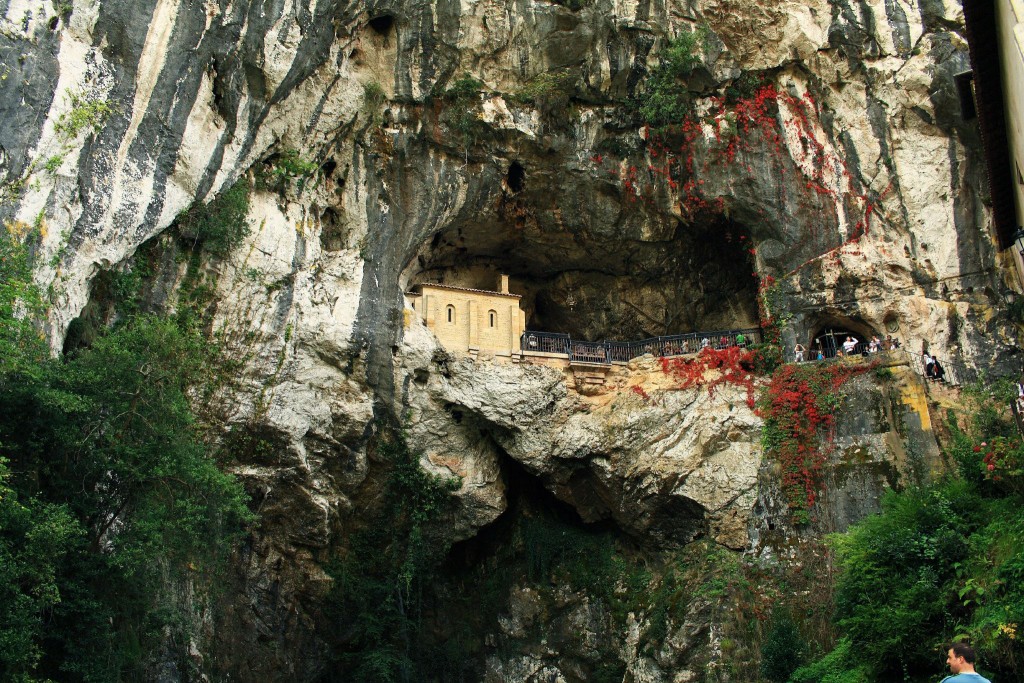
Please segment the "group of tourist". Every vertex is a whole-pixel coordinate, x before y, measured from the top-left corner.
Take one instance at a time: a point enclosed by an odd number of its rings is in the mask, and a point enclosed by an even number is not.
[[[720,350],[733,346],[746,347],[749,339],[741,332],[734,336],[724,335],[714,342],[711,337],[705,336],[698,342],[696,338],[673,341],[667,341],[662,348],[660,355],[667,356],[685,355],[690,353],[702,351],[709,348]]]
[[[875,334],[866,346],[862,346],[860,341],[855,337],[848,335],[841,345],[833,350],[826,350],[822,343],[822,338],[817,338],[810,351],[810,359],[818,361],[833,357],[848,356],[860,354],[865,356],[883,351],[893,350],[900,347],[900,342],[889,334],[883,341]],[[807,358],[807,350],[799,341],[794,348],[794,357],[796,362],[804,362]]]

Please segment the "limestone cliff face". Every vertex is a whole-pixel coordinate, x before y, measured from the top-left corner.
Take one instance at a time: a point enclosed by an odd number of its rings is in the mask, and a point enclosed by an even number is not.
[[[953,76],[969,67],[960,9],[955,0],[751,3],[734,0],[547,2],[435,2],[76,0],[70,12],[43,0],[0,0],[0,218],[37,228],[38,279],[52,288],[51,338],[56,349],[90,298],[90,285],[103,269],[125,268],[140,245],[167,232],[183,209],[215,197],[239,179],[272,176],[287,157],[314,163],[307,180],[257,185],[250,210],[251,234],[225,258],[208,261],[205,274],[215,286],[211,331],[246,365],[216,406],[224,426],[244,424],[274,446],[273,453],[240,452],[238,469],[265,520],[240,562],[237,610],[203,646],[220,668],[240,676],[315,677],[325,653],[313,617],[328,580],[320,565],[358,520],[369,470],[366,444],[379,417],[401,421],[431,471],[463,476],[458,512],[448,523],[449,542],[471,537],[506,509],[502,463],[511,458],[587,520],[611,520],[623,531],[654,546],[681,544],[703,534],[737,550],[762,544],[773,509],[770,468],[760,463],[759,422],[739,389],[679,391],[647,360],[617,370],[599,393],[580,392],[561,371],[448,357],[404,309],[403,289],[424,279],[484,287],[498,270],[511,273],[513,290],[524,294],[530,325],[586,337],[627,337],[758,324],[753,271],[781,282],[785,342],[805,341],[822,327],[895,334],[916,351],[925,341],[938,356],[998,368],[1016,351],[1012,327],[991,313],[1006,291],[995,271],[976,127],[962,120]],[[636,110],[670,38],[701,27],[700,63],[687,80],[692,127],[659,134],[645,126]],[[850,432],[873,435],[848,465],[897,460],[907,436],[884,418]],[[861,492],[837,484],[842,519],[872,509],[869,499],[890,471],[879,465]],[[165,261],[161,302],[172,307],[185,267]],[[478,91],[460,95],[452,87],[466,73],[481,81]],[[775,93],[752,112],[752,82]]]

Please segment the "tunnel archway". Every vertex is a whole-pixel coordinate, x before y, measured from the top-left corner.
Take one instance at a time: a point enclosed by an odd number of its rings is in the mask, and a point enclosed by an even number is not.
[[[865,351],[872,337],[878,336],[882,338],[875,329],[866,323],[855,319],[842,317],[833,317],[821,321],[813,328],[807,346],[811,360],[817,359],[819,350],[823,359],[833,358],[839,355],[848,355],[848,347],[843,348],[848,339],[855,341],[854,351],[859,354]]]

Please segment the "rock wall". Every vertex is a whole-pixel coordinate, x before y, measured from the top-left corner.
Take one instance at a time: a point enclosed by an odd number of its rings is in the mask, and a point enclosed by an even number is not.
[[[974,367],[1008,368],[1017,349],[1014,327],[994,313],[1007,291],[995,268],[977,129],[961,119],[953,75],[970,66],[956,2],[780,2],[768,7],[731,0],[547,2],[433,2],[76,0],[71,9],[41,0],[0,0],[0,219],[31,236],[40,283],[51,288],[50,339],[58,349],[101,271],[127,268],[143,243],[170,238],[179,213],[246,178],[252,180],[251,234],[225,258],[206,261],[203,273],[216,292],[210,329],[245,365],[215,406],[224,432],[243,426],[272,448],[239,447],[239,467],[264,522],[240,557],[233,607],[203,643],[208,665],[240,677],[315,678],[327,654],[315,622],[328,579],[321,566],[360,519],[361,502],[373,493],[368,441],[381,420],[402,423],[431,471],[462,476],[458,513],[447,521],[448,543],[471,537],[506,510],[502,463],[511,458],[588,521],[606,520],[651,547],[672,547],[705,535],[735,549],[764,546],[769,518],[782,518],[759,447],[759,422],[741,389],[673,391],[669,379],[647,360],[619,370],[596,396],[581,392],[557,370],[449,358],[404,309],[402,290],[422,278],[481,287],[500,269],[526,297],[529,321],[586,337],[644,335],[753,324],[758,316],[753,273],[781,284],[784,344],[804,343],[823,326],[897,334],[915,352],[926,342],[935,354]],[[896,407],[844,434],[829,523],[838,528],[871,509],[880,483],[893,481],[909,437],[894,426]],[[696,28],[705,36],[685,88],[693,103],[689,123],[661,133],[646,126],[636,111],[671,39]],[[159,306],[172,306],[186,267],[165,257]],[[312,168],[288,176],[286,159],[299,159]],[[466,93],[455,87],[465,73],[480,81]],[[754,104],[764,86],[775,94]]]

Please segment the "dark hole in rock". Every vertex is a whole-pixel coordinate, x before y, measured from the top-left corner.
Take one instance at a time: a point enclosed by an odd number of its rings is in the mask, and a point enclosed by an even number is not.
[[[519,162],[513,162],[510,166],[507,175],[506,183],[511,191],[517,193],[523,190],[525,182],[525,170]]]
[[[442,643],[451,642],[452,633],[475,633],[482,646],[471,652],[462,653],[459,659],[460,677],[451,680],[484,680],[485,660],[490,650],[485,644],[496,634],[502,634],[499,616],[509,613],[509,598],[514,594],[536,594],[537,589],[560,595],[552,589],[554,578],[568,576],[575,580],[600,574],[605,566],[642,569],[649,557],[634,540],[609,521],[586,524],[571,506],[559,500],[545,488],[541,480],[509,457],[500,457],[501,479],[505,486],[506,509],[493,523],[479,529],[473,537],[452,545],[433,582],[426,587],[437,608],[425,612],[426,618],[435,620],[419,631]],[[622,675],[606,679],[604,661],[579,660],[567,654],[577,675],[572,680],[622,680]],[[538,615],[534,628],[574,627],[565,618],[552,615]],[[447,596],[472,595],[472,599],[460,602]],[[614,558],[616,565],[601,564]],[[560,645],[566,636],[559,635]]]
[[[337,162],[332,159],[328,159],[321,167],[321,171],[324,177],[328,178],[332,177],[337,167]]]
[[[394,17],[391,15],[385,14],[374,17],[369,20],[368,24],[372,30],[381,35],[388,35],[394,24]]]
[[[340,251],[346,246],[347,232],[346,226],[341,216],[334,208],[327,207],[321,215],[320,219],[321,227],[321,245],[324,250],[329,252]]]
[[[48,27],[50,31],[55,31],[59,24],[59,17],[53,16],[49,22]]]

